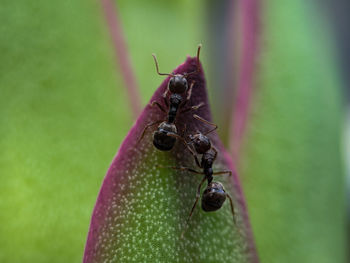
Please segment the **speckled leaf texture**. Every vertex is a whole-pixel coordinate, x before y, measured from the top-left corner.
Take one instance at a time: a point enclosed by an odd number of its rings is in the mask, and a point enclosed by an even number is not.
[[[237,216],[237,225],[233,221],[228,200],[219,211],[209,213],[203,212],[199,205],[196,209],[187,231],[182,240],[180,233],[184,230],[189,212],[194,202],[197,186],[203,176],[159,166],[187,166],[198,170],[191,155],[179,141],[171,152],[163,152],[156,149],[152,143],[152,135],[156,127],[149,129],[144,138],[138,143],[141,134],[146,124],[159,120],[165,120],[166,115],[157,108],[148,105],[130,131],[119,150],[109,169],[102,185],[92,217],[85,253],[84,262],[257,262],[257,256],[255,250],[243,196],[233,164],[224,149],[216,133],[210,135],[213,145],[219,149],[219,154],[214,167],[214,171],[228,169],[234,171],[232,176],[215,176],[214,180],[218,180],[224,184],[226,190],[233,197]],[[188,83],[195,81],[191,99],[188,105],[196,105],[204,101],[205,105],[195,113],[211,121],[203,71],[189,76]],[[186,133],[190,134],[199,130],[204,132],[210,128],[193,118],[193,111],[178,116],[176,123],[179,132],[183,130],[186,123]],[[179,73],[196,71],[196,58],[188,58],[185,63],[179,66],[174,72]],[[167,78],[157,90],[150,101],[156,100],[162,103],[162,95],[166,89],[169,78]]]
[[[320,19],[318,6],[304,1],[287,1],[268,0],[263,4],[261,51],[257,68],[255,92],[252,99],[252,106],[245,139],[241,153],[239,169],[245,190],[254,232],[261,261],[272,263],[315,262],[321,263],[345,262],[346,242],[344,192],[344,176],[341,160],[341,127],[342,117],[341,84],[332,54],[331,37],[326,22]]]

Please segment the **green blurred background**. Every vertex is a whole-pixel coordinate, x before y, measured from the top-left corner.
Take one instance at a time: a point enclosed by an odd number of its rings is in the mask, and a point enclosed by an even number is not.
[[[91,214],[102,180],[115,153],[134,121],[126,89],[101,5],[100,1],[15,1],[3,0],[0,9],[0,224],[0,262],[79,262],[82,258]],[[261,262],[346,262],[348,246],[348,234],[346,214],[345,141],[350,132],[345,130],[347,92],[349,69],[349,36],[346,26],[349,3],[345,1],[287,1],[268,0],[260,2],[249,1],[258,8],[259,22],[258,50],[253,77],[253,89],[243,142],[237,160],[247,201]],[[201,58],[206,74],[214,118],[219,125],[221,135],[227,146],[237,143],[232,133],[232,120],[242,58],[242,18],[243,2],[183,0],[171,1],[123,1],[116,1],[116,12],[123,30],[128,52],[144,106],[163,79],[156,75],[151,53],[157,53],[161,71],[168,72],[184,61],[186,55],[194,56],[199,42],[203,44]]]

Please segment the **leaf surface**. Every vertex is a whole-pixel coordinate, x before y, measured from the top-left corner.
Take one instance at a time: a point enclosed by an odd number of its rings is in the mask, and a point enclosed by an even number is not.
[[[0,28],[0,148],[0,262],[78,262],[82,260],[91,213],[101,181],[116,151],[132,124],[132,116],[119,65],[114,59],[115,55],[100,2],[93,0],[59,1],[54,3],[45,0],[29,1],[15,1],[5,0],[1,2],[0,14],[2,21]],[[183,60],[182,55],[191,52],[200,41],[197,32],[204,12],[198,11],[198,4],[188,3],[184,5],[174,2],[173,8],[169,8],[169,3],[158,1],[147,2],[119,1],[120,7],[119,15],[130,53],[132,65],[136,68],[136,74],[143,91],[143,101],[148,100],[154,89],[158,85],[151,53],[156,51],[159,58],[161,70],[169,71],[171,66]],[[177,35],[185,35],[178,46]],[[159,21],[165,26],[158,30]]]
[[[147,105],[121,146],[106,175],[99,194],[92,217],[90,229],[86,246],[84,262],[99,262],[113,260],[121,262],[257,262],[257,258],[247,216],[243,195],[232,163],[216,133],[211,133],[210,138],[213,144],[220,151],[214,167],[214,171],[231,169],[234,176],[217,176],[213,178],[224,183],[226,191],[233,197],[237,216],[237,225],[234,224],[228,200],[218,212],[204,213],[198,205],[183,240],[179,234],[184,230],[187,218],[195,199],[197,187],[203,176],[172,169],[165,166],[185,166],[199,170],[189,152],[185,148],[182,143],[178,142],[173,150],[166,152],[159,151],[152,145],[152,133],[156,128],[149,129],[143,139],[138,142],[144,128],[148,124],[158,120],[165,120],[167,115],[155,107]],[[188,83],[194,82],[193,92],[188,105],[192,106],[204,102],[205,106],[200,108],[196,113],[207,120],[211,120],[203,72],[198,73],[188,76]],[[192,134],[198,130],[203,132],[212,128],[192,118],[193,112],[188,112],[179,115],[176,121],[178,133],[181,134],[186,124],[186,134]],[[185,63],[179,66],[174,72],[179,73],[196,71],[196,58],[188,58]],[[155,100],[164,105],[162,95],[166,89],[169,76],[156,91],[150,102]]]

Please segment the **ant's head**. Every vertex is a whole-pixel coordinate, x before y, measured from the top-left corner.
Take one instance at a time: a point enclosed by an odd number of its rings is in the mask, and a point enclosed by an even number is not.
[[[186,78],[185,76],[187,75],[175,74],[170,79],[168,85],[168,87],[171,93],[175,93],[179,94],[183,93],[187,90],[188,86],[188,83]]]
[[[224,189],[222,184],[218,182],[212,182],[210,183],[209,183],[202,196],[202,209],[207,212],[214,211],[215,211],[221,208],[226,199],[227,195]]]
[[[211,144],[210,139],[206,136],[199,132],[198,133],[194,135],[190,135],[191,142],[192,142],[194,146],[197,153],[199,154],[203,154],[210,150],[211,148]]]
[[[155,62],[156,68],[158,74],[161,75],[171,76],[170,80],[168,84],[168,87],[171,93],[176,93],[180,94],[186,91],[188,87],[187,78],[188,76],[192,74],[196,74],[200,72],[200,65],[199,58],[201,46],[201,45],[202,44],[198,45],[197,54],[197,68],[195,71],[188,73],[181,74],[177,74],[171,73],[173,74],[165,73],[160,73],[159,70],[158,63],[155,54],[152,54],[153,57]]]

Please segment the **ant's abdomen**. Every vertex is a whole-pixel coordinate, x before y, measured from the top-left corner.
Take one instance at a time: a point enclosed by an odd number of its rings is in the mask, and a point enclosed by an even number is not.
[[[202,198],[202,209],[207,212],[215,211],[221,208],[226,199],[226,194],[221,183],[215,182],[211,182],[207,187],[203,193]]]
[[[153,143],[156,148],[162,151],[167,151],[171,150],[174,146],[176,141],[176,138],[168,136],[165,133],[157,131],[154,134],[154,138]]]
[[[158,127],[158,130],[154,132],[153,139],[153,143],[156,148],[162,151],[167,151],[171,150],[174,146],[176,142],[176,138],[168,135],[168,133],[171,133],[176,134],[177,132],[176,125],[164,122]]]

